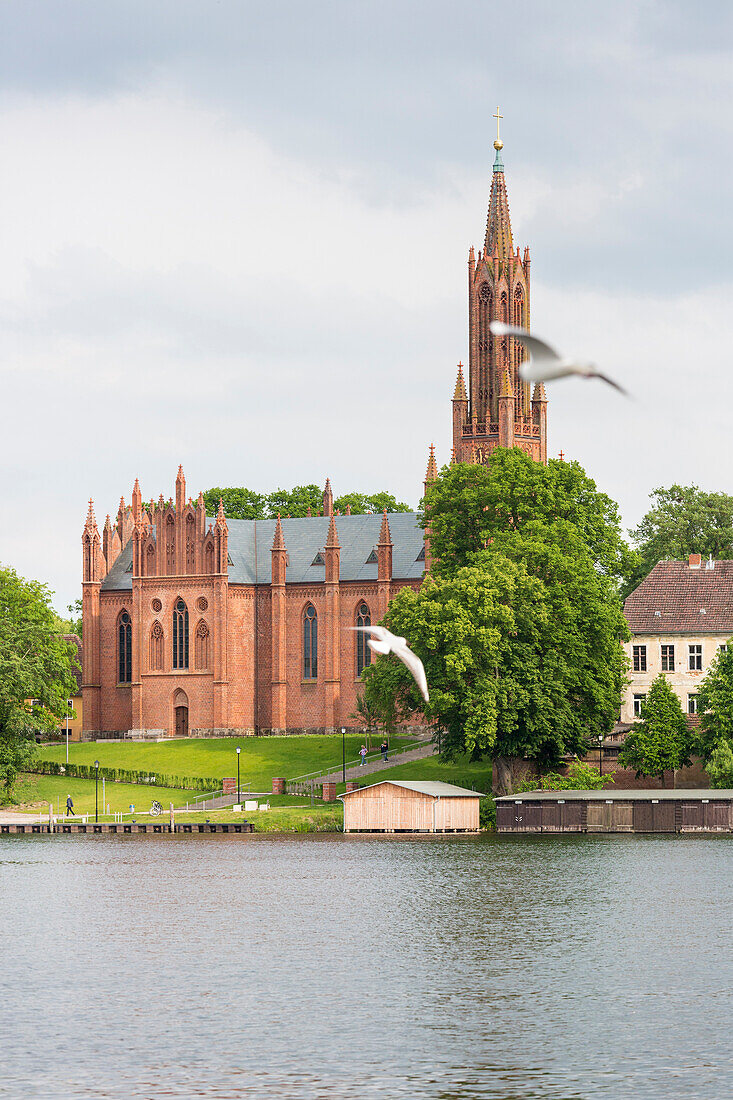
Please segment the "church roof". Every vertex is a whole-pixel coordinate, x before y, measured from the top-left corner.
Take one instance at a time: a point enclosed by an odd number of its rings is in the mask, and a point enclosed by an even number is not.
[[[228,519],[229,582],[234,584],[271,583],[271,553],[277,520],[273,519],[255,521]],[[317,583],[325,580],[325,565],[313,565],[316,555],[326,547],[331,516],[281,519],[283,539],[288,553],[287,583]],[[343,515],[334,517],[340,550],[340,580],[377,581],[378,562],[367,564],[367,559],[379,542],[383,517],[381,513],[369,515]],[[424,546],[424,532],[418,525],[418,513],[390,513],[388,519],[393,548],[393,580],[421,579],[425,560],[419,557]],[[124,591],[132,589],[132,540],[129,540],[102,583],[102,590]],[[214,522],[214,518],[207,518],[207,525]]]

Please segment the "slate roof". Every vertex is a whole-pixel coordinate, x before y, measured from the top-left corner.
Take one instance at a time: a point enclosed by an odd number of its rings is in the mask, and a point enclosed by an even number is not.
[[[276,520],[272,519],[255,521],[228,519],[229,583],[271,583],[271,552]],[[325,566],[312,564],[319,551],[323,554],[330,522],[330,516],[281,519],[284,542],[288,553],[287,583],[316,583],[325,581]],[[376,581],[378,576],[378,563],[365,564],[378,543],[383,514],[366,515],[336,516],[335,521],[340,547],[340,580],[345,581],[357,580]],[[424,569],[424,560],[418,560],[424,545],[424,532],[418,525],[418,513],[391,513],[388,518],[393,548],[393,580],[421,579]],[[130,538],[102,583],[102,590],[132,590],[132,540]],[[207,526],[215,520],[207,518]]]
[[[711,569],[704,560],[699,568],[690,568],[688,561],[664,561],[657,564],[648,576],[625,601],[624,612],[632,634],[695,633],[710,633],[733,634],[733,561],[727,560],[714,561]]]

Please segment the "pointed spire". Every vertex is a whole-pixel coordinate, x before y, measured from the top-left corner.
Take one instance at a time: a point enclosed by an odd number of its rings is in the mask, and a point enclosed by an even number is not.
[[[107,513],[103,529],[106,533],[111,531],[111,522],[110,515]]]
[[[381,527],[378,542],[378,546],[385,546],[392,545],[391,533],[387,516],[386,507],[384,508]]]
[[[336,548],[340,547],[335,521],[335,517],[332,513],[331,515],[326,544],[326,548]]]
[[[272,547],[272,551],[281,550],[286,550],[282,530],[280,513],[278,513]]]
[[[467,395],[463,371],[463,366],[461,362],[459,362],[458,367],[457,378],[453,398],[454,401],[467,401]]]
[[[219,505],[215,525],[217,529],[224,531],[228,530],[223,507],[223,499],[220,497]]]
[[[89,500],[88,510],[85,525],[85,531],[94,532],[98,531],[92,497]]]
[[[514,390],[512,381],[508,367],[504,372],[500,397],[514,397]]]
[[[329,478],[327,477],[323,495],[323,515],[333,515],[333,495]]]
[[[438,478],[438,470],[435,455],[435,449],[434,444],[431,444],[425,479],[426,484],[433,482]]]
[[[535,383],[535,384],[532,396],[532,402],[534,403],[547,402],[546,394],[543,382],[539,381]]]
[[[497,107],[497,137],[494,143],[496,155],[493,167],[491,189],[484,248],[487,255],[497,256],[501,261],[507,261],[514,253],[508,201],[501,150],[504,148],[498,132],[500,115]]]

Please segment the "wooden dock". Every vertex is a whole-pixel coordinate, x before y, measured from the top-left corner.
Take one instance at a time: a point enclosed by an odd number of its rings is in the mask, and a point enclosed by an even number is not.
[[[165,834],[247,834],[254,833],[254,824],[244,821],[235,823],[214,822],[200,823],[176,823],[173,827],[167,822],[151,823],[93,823],[57,822],[54,826],[47,823],[0,823],[0,835],[13,834],[75,835],[142,834],[146,835]]]

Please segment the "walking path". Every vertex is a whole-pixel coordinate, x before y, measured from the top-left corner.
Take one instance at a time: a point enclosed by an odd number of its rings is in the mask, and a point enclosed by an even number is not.
[[[0,810],[0,824],[14,824],[37,823],[41,820],[42,821],[48,822],[48,811],[47,806],[41,812],[31,813],[25,813],[2,810]]]
[[[431,743],[394,756],[390,756],[386,762],[380,757],[376,760],[372,760],[364,765],[356,765],[345,769],[346,780],[352,780],[372,774],[384,771],[397,766],[417,760],[428,758],[436,753],[437,746]],[[319,785],[326,781],[342,782],[342,771],[337,771],[312,779],[313,785]]]

